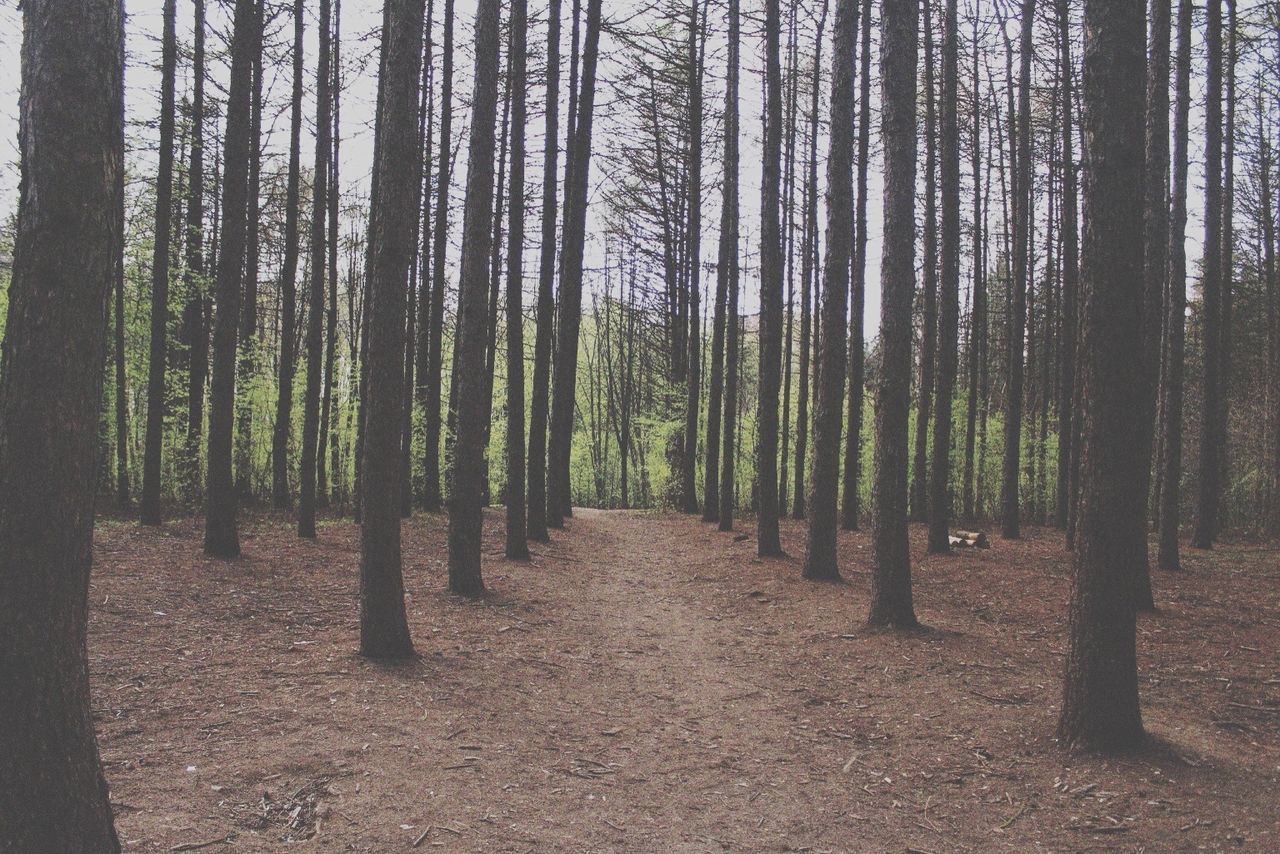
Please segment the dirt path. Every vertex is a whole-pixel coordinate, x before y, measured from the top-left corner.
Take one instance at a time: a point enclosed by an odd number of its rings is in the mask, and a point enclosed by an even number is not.
[[[1122,761],[1066,757],[1051,740],[1059,685],[1067,566],[1055,532],[1032,532],[1026,540],[952,558],[925,558],[915,543],[917,608],[930,632],[906,636],[863,633],[869,548],[864,535],[842,535],[843,585],[804,583],[796,559],[759,561],[752,538],[723,534],[688,517],[583,510],[525,565],[486,554],[487,600],[469,603],[444,593],[444,519],[419,516],[404,526],[408,611],[421,661],[392,668],[356,658],[358,531],[347,522],[325,524],[318,543],[298,541],[284,517],[253,516],[244,535],[246,560],[225,564],[199,556],[199,529],[188,522],[158,532],[105,524],[98,535],[90,646],[103,756],[123,838],[136,851],[226,839],[249,851],[306,839],[318,850],[499,850],[920,850],[1122,847],[1276,849],[1280,826],[1273,795],[1280,778],[1280,684],[1274,649],[1280,618],[1280,564],[1275,551],[1241,548],[1193,558],[1187,574],[1156,581],[1166,611],[1142,623],[1144,713],[1161,746],[1149,756]],[[783,545],[795,556],[803,549],[803,526],[786,522]],[[486,543],[501,543],[499,513],[487,519]]]

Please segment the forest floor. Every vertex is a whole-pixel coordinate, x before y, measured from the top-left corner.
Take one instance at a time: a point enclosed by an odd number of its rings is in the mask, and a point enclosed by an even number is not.
[[[868,602],[870,545],[866,533],[841,534],[844,584],[802,581],[803,523],[784,522],[785,559],[757,560],[752,519],[729,535],[688,516],[582,510],[525,564],[502,559],[501,511],[486,515],[486,599],[472,603],[445,593],[445,516],[420,514],[404,525],[408,612],[420,661],[391,667],[358,658],[358,529],[348,521],[327,521],[315,542],[298,540],[284,515],[242,514],[243,559],[226,563],[201,556],[199,527],[189,519],[155,530],[104,520],[97,533],[89,645],[96,722],[121,837],[129,850],[260,850],[307,839],[313,850],[786,850],[1195,849],[1280,850],[1280,550],[1243,544],[1187,554],[1187,571],[1154,578],[1160,612],[1140,618],[1139,647],[1143,709],[1154,747],[1126,760],[1070,756],[1053,741],[1063,662],[1069,562],[1057,531],[1031,529],[1024,540],[944,557],[925,557],[923,527],[912,529],[916,610],[927,631],[878,635],[862,628]]]

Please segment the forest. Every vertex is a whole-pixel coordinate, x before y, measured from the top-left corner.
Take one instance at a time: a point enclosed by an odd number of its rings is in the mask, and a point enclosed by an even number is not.
[[[948,850],[1280,848],[1280,273],[1280,3],[1270,0],[168,0],[26,0],[1,14],[0,153],[0,779],[0,852],[268,850],[304,842],[320,850]]]

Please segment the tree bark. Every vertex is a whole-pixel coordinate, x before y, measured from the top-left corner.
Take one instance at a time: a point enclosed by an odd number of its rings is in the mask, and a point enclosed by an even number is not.
[[[1069,642],[1058,736],[1072,749],[1120,751],[1136,748],[1144,741],[1137,685],[1135,614],[1131,592],[1131,562],[1145,538],[1145,498],[1140,470],[1150,462],[1140,455],[1142,424],[1133,416],[1132,391],[1142,379],[1143,336],[1142,217],[1143,152],[1144,12],[1142,0],[1085,0],[1084,129],[1090,144],[1084,187],[1086,211],[1082,276],[1085,294],[1081,381],[1085,406],[1080,505],[1069,621]]]
[[[484,468],[484,421],[489,401],[485,400],[485,350],[488,324],[489,266],[493,235],[491,221],[494,198],[494,158],[499,48],[500,0],[479,0],[476,13],[475,73],[464,218],[456,366],[457,400],[457,428],[453,449],[449,514],[449,585],[451,592],[476,597],[485,591],[481,573],[482,499]]]
[[[29,0],[22,5],[24,38],[21,53],[20,136],[21,176],[6,330],[0,364],[0,694],[0,851],[120,851],[94,733],[86,639],[99,427],[109,296],[123,251],[123,9],[114,0]]]
[[[186,216],[186,260],[184,274],[186,301],[183,310],[181,333],[188,350],[187,426],[180,468],[183,498],[192,504],[198,499],[201,479],[200,442],[203,425],[205,380],[207,372],[208,337],[205,316],[206,291],[204,245],[204,43],[205,11],[204,0],[194,0],[194,28],[192,62],[193,92],[191,107],[192,123]]]
[[[736,428],[738,396],[739,347],[738,291],[739,287],[738,245],[739,209],[738,185],[739,177],[739,49],[740,33],[739,0],[728,0],[728,33],[729,41],[724,128],[724,172],[718,272],[726,295],[725,318],[726,323],[722,461],[720,467],[718,526],[721,531],[732,531],[736,492]]]
[[[144,442],[143,485],[139,509],[142,525],[157,525],[161,523],[162,452],[166,395],[167,331],[169,308],[170,245],[174,151],[176,52],[176,0],[165,0],[163,10],[162,58],[159,130],[159,168],[156,185],[154,235],[151,270],[152,288],[146,430]]]
[[[526,535],[525,492],[524,380],[525,373],[523,330],[523,260],[525,221],[525,177],[527,98],[527,0],[512,0],[510,27],[511,85],[512,97],[510,186],[506,297],[507,428],[506,437],[507,464],[506,485],[506,535],[505,556],[510,559],[529,559]]]
[[[582,83],[566,185],[566,209],[562,248],[562,272],[558,324],[558,340],[550,429],[548,505],[551,525],[569,515],[571,499],[569,468],[572,447],[579,331],[580,325],[586,214],[601,13],[601,0],[588,0],[587,25],[582,64]]]
[[[851,265],[853,231],[850,225],[853,215],[853,168],[858,0],[837,0],[834,28],[834,62],[830,122],[830,139],[827,163],[827,250],[824,262],[821,316],[821,329],[814,417],[814,457],[808,538],[803,574],[809,579],[832,580],[839,578],[837,547],[839,456],[843,412],[847,298]]]
[[[925,123],[924,135],[925,157],[924,202],[922,319],[919,381],[918,385],[914,452],[909,493],[909,511],[911,520],[922,521],[928,518],[929,482],[927,441],[931,417],[937,360],[938,302],[938,149],[934,38],[931,2],[925,2],[922,9],[922,38],[924,51]]]
[[[258,279],[260,264],[260,194],[262,150],[263,52],[264,0],[256,0],[254,22],[254,37],[250,117],[250,150],[246,220],[246,247],[238,344],[236,420],[235,435],[235,486],[238,497],[243,500],[252,499],[252,423],[253,407],[251,383],[256,372],[258,309]]]
[[[330,0],[320,0],[319,51],[316,81],[316,143],[313,176],[310,274],[306,336],[307,370],[304,404],[298,523],[298,536],[314,539],[316,535],[317,472],[320,401],[324,353],[323,336],[325,304],[326,226],[329,160],[331,146],[330,77]]]
[[[454,60],[454,0],[445,0],[443,55],[441,90],[441,115],[433,247],[432,258],[433,263],[431,297],[430,352],[426,367],[427,401],[424,424],[423,506],[427,511],[441,510],[440,457],[441,403],[445,276],[448,229],[448,209],[451,169],[453,64]]]
[[[231,47],[231,72],[223,150],[223,189],[221,203],[221,232],[216,275],[217,312],[213,332],[213,352],[208,441],[208,467],[204,551],[207,556],[231,558],[240,556],[236,519],[237,501],[232,469],[232,449],[235,399],[237,335],[240,312],[241,283],[246,234],[248,182],[247,172],[251,146],[250,123],[251,84],[256,12],[254,0],[236,0]]]
[[[549,0],[548,27],[541,239],[538,291],[535,319],[535,345],[528,447],[528,505],[527,522],[529,539],[547,541],[547,459],[546,450],[555,308],[554,289],[556,266],[556,228],[558,193],[560,37],[561,31],[561,0]]]
[[[779,395],[781,382],[782,308],[782,268],[779,215],[779,187],[781,160],[781,75],[779,55],[780,21],[779,0],[766,0],[764,29],[765,49],[765,102],[766,124],[764,134],[761,210],[760,291],[757,440],[756,447],[759,504],[757,512],[757,550],[760,557],[782,556],[778,522],[779,505],[778,494]]]
[[[941,160],[940,164],[942,221],[941,271],[938,338],[938,362],[936,400],[933,429],[932,467],[929,494],[929,553],[946,553],[950,551],[949,527],[952,513],[950,494],[953,403],[957,372],[959,323],[960,240],[960,163],[958,105],[958,12],[956,0],[946,0],[943,41]]]
[[[405,612],[401,557],[400,489],[401,409],[404,390],[403,362],[406,296],[405,283],[412,256],[412,237],[417,216],[414,201],[417,189],[404,178],[421,155],[417,142],[417,95],[422,58],[423,4],[418,0],[387,0],[382,37],[383,57],[378,152],[375,168],[379,194],[371,210],[370,277],[366,313],[369,317],[366,396],[368,403],[363,452],[361,559],[361,656],[380,659],[403,659],[414,655]]]
[[[1197,515],[1191,541],[1192,548],[1211,549],[1217,535],[1221,485],[1218,432],[1220,401],[1222,322],[1222,146],[1223,142],[1222,89],[1223,56],[1222,43],[1222,0],[1207,0],[1207,56],[1205,157],[1205,227],[1202,293],[1202,339],[1203,343],[1202,404]]]
[[[841,525],[844,530],[857,530],[860,511],[861,450],[865,376],[864,371],[864,341],[865,271],[866,267],[868,170],[870,131],[870,44],[871,0],[863,0],[861,19],[859,115],[858,119],[857,186],[854,218],[855,238],[851,275],[850,302],[849,367],[847,405],[847,423],[843,473]]]
[[[272,448],[272,484],[273,504],[278,508],[288,508],[292,503],[288,474],[289,447],[292,431],[293,384],[296,364],[293,330],[296,323],[296,283],[298,255],[300,159],[300,140],[302,119],[304,8],[303,0],[294,0],[293,82],[291,108],[290,141],[285,207],[285,225],[283,239],[283,258],[280,276],[281,302],[282,307],[279,364],[277,372],[278,389]]]
[[[1188,156],[1193,14],[1192,0],[1179,0],[1175,90],[1170,223],[1169,227],[1167,311],[1161,412],[1161,478],[1157,567],[1171,571],[1181,569],[1179,538],[1181,498],[1186,286],[1185,236],[1187,221]]]
[[[1148,507],[1152,480],[1152,451],[1154,438],[1162,333],[1165,317],[1163,305],[1168,271],[1169,223],[1169,112],[1171,0],[1150,0],[1150,29],[1146,83],[1144,194],[1144,281],[1142,327],[1143,350],[1141,383],[1138,387],[1141,423],[1140,444],[1137,451],[1144,463],[1140,471],[1143,508]],[[1135,608],[1139,610],[1154,610],[1147,540],[1144,535],[1140,553],[1134,555],[1131,573]]]
[[[1056,0],[1057,6],[1061,69],[1062,129],[1061,135],[1063,180],[1061,209],[1062,261],[1062,296],[1060,340],[1060,367],[1058,409],[1059,416],[1058,431],[1056,525],[1066,530],[1069,523],[1071,491],[1070,485],[1078,464],[1075,438],[1079,428],[1075,419],[1076,373],[1076,350],[1078,334],[1079,292],[1077,201],[1077,184],[1074,160],[1074,130],[1073,67],[1071,56],[1070,0]]]
[[[1002,487],[1001,534],[1006,539],[1020,538],[1020,474],[1027,297],[1032,213],[1030,204],[1032,173],[1031,116],[1031,68],[1034,57],[1033,37],[1036,0],[1022,0],[1017,147],[1014,163],[1014,206],[1013,291],[1009,324],[1007,387],[1005,399]]]
[[[684,513],[698,513],[696,480],[702,352],[700,328],[701,260],[702,152],[702,41],[699,37],[699,30],[705,31],[705,24],[700,24],[698,9],[699,0],[690,0],[689,61],[690,65],[688,117],[689,127],[689,217],[687,239],[690,302],[687,344],[686,397],[684,443],[682,460],[681,489]]]
[[[918,624],[913,610],[907,518],[908,421],[910,400],[912,295],[914,283],[914,223],[916,164],[916,74],[919,28],[917,0],[883,0],[881,18],[881,118],[884,149],[883,250],[881,265],[881,367],[877,390],[874,488],[872,494],[873,540],[872,598],[868,621],[872,625],[908,629]]]

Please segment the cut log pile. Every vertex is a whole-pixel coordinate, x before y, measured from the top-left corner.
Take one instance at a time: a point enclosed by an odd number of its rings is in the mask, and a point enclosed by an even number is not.
[[[970,548],[989,549],[990,545],[985,533],[957,530],[950,535],[949,539],[950,545],[954,548]]]

